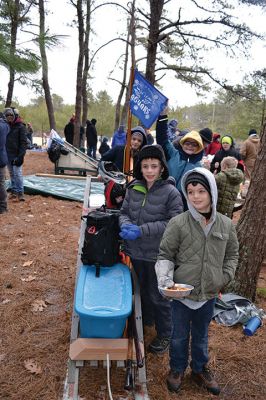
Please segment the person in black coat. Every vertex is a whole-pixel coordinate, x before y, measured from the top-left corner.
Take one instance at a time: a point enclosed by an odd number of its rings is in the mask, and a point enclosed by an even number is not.
[[[102,156],[108,151],[110,150],[110,146],[108,144],[108,139],[107,137],[103,137],[102,142],[99,148],[99,152],[101,155]]]
[[[7,212],[7,195],[5,183],[6,167],[8,160],[6,149],[6,138],[10,128],[5,119],[5,117],[0,117],[0,214]]]
[[[86,122],[86,128],[87,148],[87,155],[96,159],[97,141],[97,132],[95,124],[96,126],[97,120],[95,119],[90,120],[92,121],[88,120]]]
[[[7,136],[6,141],[6,149],[8,158],[8,162],[7,166],[9,171],[11,184],[11,193],[10,198],[14,199],[18,198],[20,201],[24,201],[24,187],[23,182],[22,167],[24,160],[28,143],[27,140],[27,134],[26,127],[19,116],[18,110],[13,108],[8,108],[4,110],[4,115],[10,127],[10,130]]]
[[[234,141],[231,135],[226,135],[222,137],[221,141],[222,147],[215,155],[211,162],[210,167],[210,171],[215,174],[219,173],[221,170],[221,162],[224,158],[229,156],[234,157],[239,161],[243,160],[242,159],[240,153],[236,150],[234,146]]]
[[[74,133],[74,119],[73,116],[65,127],[64,130],[64,134],[67,142],[73,145]]]

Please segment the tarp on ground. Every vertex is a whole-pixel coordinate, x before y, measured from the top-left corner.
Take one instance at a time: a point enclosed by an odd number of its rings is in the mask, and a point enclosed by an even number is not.
[[[24,183],[24,192],[27,194],[37,194],[47,196],[53,196],[57,198],[83,202],[84,198],[84,194],[86,183],[86,179],[82,180],[72,179],[67,179],[47,177],[43,177],[32,175],[23,177]],[[99,195],[103,196],[104,192],[104,187],[103,183],[99,182],[91,182],[91,195]]]

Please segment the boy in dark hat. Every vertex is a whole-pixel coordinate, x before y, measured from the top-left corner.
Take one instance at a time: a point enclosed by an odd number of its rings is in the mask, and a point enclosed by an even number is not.
[[[150,145],[143,147],[139,153],[139,157],[134,169],[134,176],[136,179],[132,181],[128,187],[124,201],[121,210],[119,219],[121,230],[120,236],[125,240],[125,253],[130,256],[133,266],[139,280],[141,296],[143,317],[144,325],[153,325],[154,321],[157,335],[149,346],[149,350],[154,353],[163,353],[168,350],[172,328],[170,302],[160,296],[156,275],[154,268],[159,248],[159,244],[168,221],[174,216],[182,212],[182,200],[180,194],[176,188],[173,178],[169,178],[169,173],[164,154],[160,145]]]
[[[212,141],[213,137],[213,133],[211,129],[207,128],[202,128],[204,129],[199,130],[199,133],[201,137],[203,144],[205,150]]]
[[[157,262],[155,267],[159,286],[172,287],[175,282],[192,285],[194,288],[188,297],[177,299],[171,303],[173,324],[173,330],[170,347],[170,371],[167,377],[167,386],[170,391],[179,392],[185,372],[188,365],[189,343],[191,335],[191,379],[197,384],[204,387],[214,395],[220,394],[220,389],[208,366],[208,328],[212,318],[215,300],[221,289],[233,279],[238,261],[238,242],[235,228],[231,220],[226,216],[216,212],[217,194],[217,189],[214,176],[211,172],[204,168],[199,167],[187,172],[182,179],[182,191],[187,200],[188,210],[172,219],[167,226],[162,239]]]

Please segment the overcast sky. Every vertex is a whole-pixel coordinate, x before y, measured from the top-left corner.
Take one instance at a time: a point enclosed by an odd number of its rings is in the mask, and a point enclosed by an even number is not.
[[[75,9],[64,0],[50,1],[48,3],[50,13],[47,19],[46,25],[53,34],[69,35],[62,42],[61,46],[48,53],[49,77],[51,91],[63,97],[65,104],[75,104],[76,68],[77,64],[78,46],[76,28],[67,26],[75,17]],[[265,68],[266,50],[265,44],[256,41],[252,48],[250,59],[230,60],[217,52],[207,53],[208,62],[215,70],[217,76],[221,75],[231,78],[231,83],[240,83],[242,75],[249,70]],[[95,69],[92,73],[93,78],[90,83],[95,93],[106,89],[115,101],[120,87],[117,83],[108,80],[108,74],[114,67],[115,61],[123,51],[123,47],[117,41],[99,52],[95,64]],[[93,38],[91,47],[95,49],[112,38],[116,37],[118,32],[125,31],[126,21],[124,15],[117,16],[112,7],[102,7],[95,13],[92,23],[92,27],[96,34]],[[196,95],[194,90],[187,85],[180,83],[174,79],[174,75],[171,73],[161,81],[162,91],[170,100],[170,104],[182,106],[194,104],[200,100]],[[245,7],[241,12],[249,26],[254,30],[260,32],[266,31],[265,24],[265,16],[259,11],[252,14]],[[15,83],[14,95],[22,105],[28,104],[30,99],[35,97],[35,93]],[[2,96],[6,95],[8,76],[7,72],[1,67],[0,89]],[[118,70],[116,77],[121,80],[121,71]],[[119,0],[120,4],[125,4],[124,0]],[[210,94],[207,100],[211,100]]]

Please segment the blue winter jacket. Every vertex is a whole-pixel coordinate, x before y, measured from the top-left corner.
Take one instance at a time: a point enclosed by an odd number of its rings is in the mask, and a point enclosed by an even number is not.
[[[200,162],[203,156],[203,151],[197,154],[191,155],[186,154],[182,149],[180,144],[177,149],[174,146],[168,139],[168,120],[166,115],[159,116],[156,126],[156,139],[157,143],[161,145],[164,151],[168,166],[169,170],[169,175],[175,178],[176,184],[177,189],[181,192],[181,179],[185,172],[195,168],[201,166]]]
[[[0,118],[0,168],[2,168],[6,166],[8,162],[8,159],[6,149],[6,138],[8,133],[10,129],[8,124],[4,119]]]

